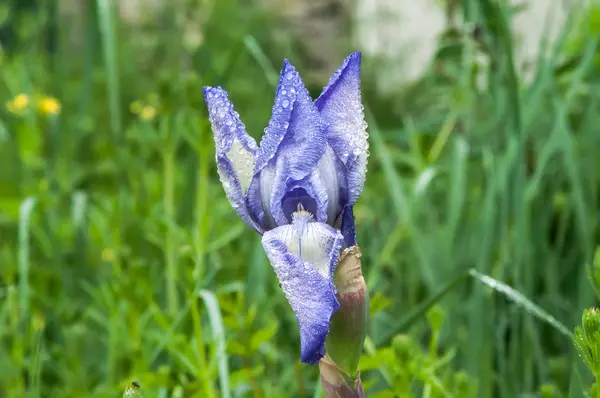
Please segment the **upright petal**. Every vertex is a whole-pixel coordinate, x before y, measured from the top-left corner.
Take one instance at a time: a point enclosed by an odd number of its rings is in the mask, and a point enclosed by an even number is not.
[[[346,205],[343,210],[342,214],[340,215],[341,219],[341,233],[344,238],[344,245],[346,248],[351,247],[356,245],[355,219],[353,212],[353,207],[349,205]]]
[[[253,219],[246,204],[245,196],[250,184],[255,166],[258,149],[255,140],[247,134],[244,126],[228,97],[227,92],[219,87],[205,87],[203,91],[216,146],[216,159],[219,176],[228,199],[238,215],[250,226],[262,234],[262,229]]]
[[[326,149],[317,166],[318,175],[327,193],[328,202],[327,215],[327,223],[332,226],[344,206],[348,201],[348,187],[346,170],[343,164],[330,145],[326,145]]]
[[[310,208],[300,201],[295,204],[300,203],[315,216],[317,221],[327,223],[328,217],[328,199],[327,192],[316,172],[312,172],[305,178],[299,181],[285,181],[285,168],[277,168],[275,179],[274,189],[271,195],[271,204],[270,208],[272,216],[278,225],[285,225],[291,222],[292,213],[296,211],[297,206],[290,204],[288,198],[293,200],[294,192],[302,189],[306,196],[314,203],[314,207]]]
[[[275,156],[280,157],[282,149],[287,149],[286,155],[294,157],[287,160],[291,179],[300,180],[311,172],[324,151],[326,140],[325,126],[299,74],[286,59],[281,72],[270,121],[261,142],[256,167],[257,173]]]
[[[301,360],[306,363],[315,364],[324,356],[324,346],[332,314],[339,308],[333,281],[333,273],[338,260],[343,239],[339,231],[325,224],[311,221],[311,216],[306,212],[296,212],[292,225],[285,225],[266,232],[262,240],[263,246],[280,282],[282,289],[296,316],[300,328],[301,348]]]
[[[299,74],[286,59],[281,73],[270,122],[261,141],[253,178],[248,195],[248,203],[254,214],[256,214],[260,224],[265,226],[274,221],[276,226],[287,222],[282,218],[276,218],[270,215],[273,211],[273,207],[281,207],[281,201],[288,185],[292,181],[300,181],[306,178],[316,167],[325,150],[326,142],[326,126],[311,98]],[[270,177],[268,186],[260,183],[262,171]],[[283,214],[278,209],[274,213]]]
[[[315,103],[322,116],[328,124],[328,141],[347,169],[347,173],[349,193],[349,204],[352,205],[356,203],[364,185],[368,153],[368,137],[361,99],[360,86],[360,67],[361,57],[360,53],[356,52],[347,57],[339,68],[334,74]]]

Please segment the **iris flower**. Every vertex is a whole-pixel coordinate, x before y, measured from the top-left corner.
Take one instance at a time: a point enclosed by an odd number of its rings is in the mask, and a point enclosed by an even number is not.
[[[277,87],[271,118],[259,146],[247,133],[225,90],[219,87],[205,87],[203,91],[215,140],[218,173],[228,199],[240,218],[262,236],[262,244],[286,297],[296,316],[300,328],[301,361],[311,364],[317,363],[324,355],[325,343],[332,315],[339,308],[333,276],[341,250],[355,244],[353,206],[358,199],[364,185],[368,152],[367,136],[360,91],[360,53],[354,53],[346,58],[315,102],[310,96],[299,74],[289,62],[285,59]]]

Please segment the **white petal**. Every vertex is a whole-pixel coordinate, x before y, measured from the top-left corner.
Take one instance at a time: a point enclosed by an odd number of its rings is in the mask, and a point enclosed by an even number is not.
[[[335,154],[332,148],[327,144],[324,155],[322,156],[317,165],[319,176],[327,194],[328,204],[327,215],[328,213],[328,223],[332,224],[335,220],[337,216],[340,192],[340,184],[335,163]]]
[[[226,154],[227,157],[231,162],[240,184],[244,196],[247,192],[253,175],[254,168],[256,161],[254,154],[244,148],[236,137],[234,138],[230,149]]]
[[[320,275],[327,279],[331,278],[330,260],[331,254],[328,249],[331,245],[332,234],[331,229],[328,225],[322,223],[314,222],[313,216],[304,210],[293,214],[293,218],[292,225],[287,225],[280,227],[280,237],[290,253],[294,254],[303,261],[312,265]]]

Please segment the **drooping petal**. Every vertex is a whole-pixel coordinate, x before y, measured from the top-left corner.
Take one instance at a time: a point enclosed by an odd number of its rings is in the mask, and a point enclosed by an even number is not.
[[[328,124],[328,141],[347,169],[347,173],[349,193],[349,204],[355,204],[363,188],[365,179],[368,153],[368,137],[361,99],[360,86],[360,69],[361,55],[357,52],[347,57],[339,68],[334,74],[315,103],[322,116]]]
[[[263,232],[262,228],[253,220],[247,207],[245,197],[252,179],[258,150],[256,143],[253,138],[248,135],[243,124],[228,97],[227,92],[219,87],[205,87],[203,91],[216,146],[216,159],[219,176],[228,199],[240,218],[259,233]]]
[[[281,202],[291,181],[305,180],[314,169],[325,150],[326,142],[326,126],[311,98],[299,74],[290,63],[286,60],[282,69],[273,107],[272,116],[260,145],[252,182],[248,194],[248,204],[262,226],[271,227],[287,223],[280,208]],[[274,211],[274,206],[280,209]],[[275,225],[268,225],[274,221]],[[277,212],[278,216],[272,214]]]
[[[339,308],[332,276],[338,260],[343,238],[339,231],[326,224],[311,221],[311,216],[306,212],[296,212],[292,225],[285,225],[266,232],[262,239],[263,246],[280,282],[282,289],[296,316],[300,328],[301,350],[301,360],[306,363],[315,364],[324,356],[324,346],[332,314]]]

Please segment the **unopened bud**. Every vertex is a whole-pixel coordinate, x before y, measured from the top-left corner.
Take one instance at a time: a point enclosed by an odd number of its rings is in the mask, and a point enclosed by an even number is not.
[[[582,322],[584,333],[586,337],[589,341],[595,341],[594,334],[600,331],[600,311],[596,308],[590,308],[583,311]]]
[[[414,349],[416,345],[413,339],[408,335],[404,334],[400,334],[395,336],[392,340],[392,345],[396,358],[399,363],[406,363],[412,357]]]
[[[353,378],[358,372],[358,364],[366,335],[369,316],[369,304],[367,288],[362,273],[360,258],[361,252],[357,245],[343,251],[340,257],[335,273],[335,283],[338,291],[337,298],[341,306],[333,315],[330,323],[330,329],[325,345],[326,354],[347,374]]]

